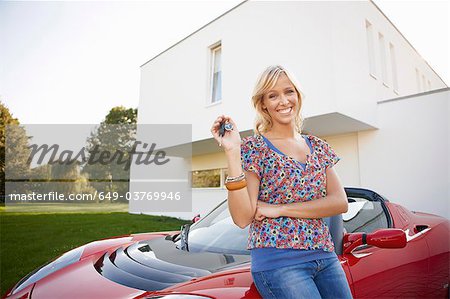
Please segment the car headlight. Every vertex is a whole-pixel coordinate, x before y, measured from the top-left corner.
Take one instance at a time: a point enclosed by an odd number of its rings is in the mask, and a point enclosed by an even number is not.
[[[76,262],[80,259],[84,249],[85,245],[80,247],[76,248],[65,253],[58,258],[38,268],[26,276],[20,281],[13,290],[12,294],[16,293],[30,285],[47,276],[54,272],[70,265]]]

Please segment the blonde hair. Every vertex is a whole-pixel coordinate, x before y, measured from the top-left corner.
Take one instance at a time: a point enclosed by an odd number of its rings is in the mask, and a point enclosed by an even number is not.
[[[262,109],[263,99],[266,92],[274,87],[280,75],[284,73],[292,83],[297,93],[298,99],[298,108],[295,117],[295,129],[298,133],[302,133],[303,119],[300,113],[302,106],[302,101],[304,97],[303,93],[299,90],[299,85],[295,77],[285,68],[279,65],[273,65],[266,68],[260,75],[254,88],[252,95],[252,103],[257,113],[254,125],[254,134],[258,133],[261,134],[267,132],[273,125],[271,117],[266,110]]]

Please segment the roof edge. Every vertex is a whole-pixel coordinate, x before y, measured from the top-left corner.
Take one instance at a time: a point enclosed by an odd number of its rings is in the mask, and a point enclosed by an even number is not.
[[[180,43],[196,33],[217,20],[230,12],[243,4],[249,1],[250,0],[245,0],[230,9],[214,19],[209,22],[198,29],[191,33],[185,37],[168,48],[164,50],[152,58],[150,59],[140,66],[140,68],[141,68],[153,60],[169,50]]]
[[[403,38],[411,47],[417,54],[435,74],[441,81],[447,88],[448,86],[447,84],[442,78],[433,68],[414,47],[409,41],[401,32],[393,23],[383,12],[376,4],[373,0],[369,0],[375,7],[388,21]]]
[[[443,92],[450,91],[450,88],[448,87],[444,87],[446,88],[437,89],[419,93],[412,94],[395,98],[388,99],[379,101],[378,100],[377,104],[384,104],[384,103],[396,101],[410,98],[432,94],[437,93]]]

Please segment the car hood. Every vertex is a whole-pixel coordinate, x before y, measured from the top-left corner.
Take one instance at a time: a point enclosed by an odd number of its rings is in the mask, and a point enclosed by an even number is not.
[[[219,271],[227,270],[239,267],[250,267],[250,255],[244,255],[228,254],[208,252],[190,252],[177,249],[176,245],[172,240],[171,236],[159,236],[154,238],[146,240],[141,240],[133,244],[117,248],[114,251],[106,252],[95,262],[94,267],[99,274],[108,279],[122,285],[137,289],[148,291],[162,290],[171,286],[198,278],[206,276]]]
[[[160,233],[152,234],[146,234],[125,236],[92,242],[85,245],[84,251],[79,261],[50,274],[17,293],[5,295],[5,298],[27,298],[71,297],[83,298],[87,297],[130,298],[141,295],[147,292],[159,291],[167,288],[170,289],[196,281],[203,277],[209,277],[213,273],[241,267],[250,268],[250,255],[223,254],[207,252],[188,252],[177,249],[176,245],[172,240],[172,236]]]

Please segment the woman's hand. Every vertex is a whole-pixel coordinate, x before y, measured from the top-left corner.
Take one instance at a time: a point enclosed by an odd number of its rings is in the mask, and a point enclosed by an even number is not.
[[[265,219],[266,218],[277,218],[282,216],[281,213],[281,204],[271,204],[258,200],[257,203],[256,211],[255,215],[255,219],[261,221]]]
[[[238,128],[232,119],[229,116],[221,115],[216,118],[216,119],[211,128],[211,132],[214,137],[219,144],[223,148],[225,152],[236,150],[240,150],[241,140]],[[220,123],[225,120],[225,123],[231,123],[234,128],[230,131],[225,130],[225,133],[223,137],[219,136]]]

